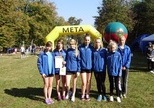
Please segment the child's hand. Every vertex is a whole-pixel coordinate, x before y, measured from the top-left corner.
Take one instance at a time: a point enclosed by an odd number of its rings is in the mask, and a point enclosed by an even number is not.
[[[126,67],[122,67],[122,70],[126,70]]]
[[[62,64],[65,65],[66,63],[66,61],[63,61]]]
[[[41,76],[45,78],[47,76],[45,74],[41,74],[43,75]]]

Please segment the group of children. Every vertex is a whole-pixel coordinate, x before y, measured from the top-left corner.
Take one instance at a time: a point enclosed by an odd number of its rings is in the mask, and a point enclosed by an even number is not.
[[[127,83],[128,75],[131,59],[131,53],[130,49],[125,43],[126,40],[125,37],[121,37],[119,41],[119,45],[115,42],[114,41],[110,41],[108,48],[104,48],[102,42],[103,41],[99,38],[95,39],[94,46],[91,45],[91,39],[89,35],[84,36],[84,42],[81,46],[77,46],[77,42],[73,39],[71,39],[69,43],[70,47],[66,50],[64,50],[64,44],[63,40],[58,40],[57,43],[56,47],[52,52],[52,44],[50,41],[46,43],[46,47],[45,50],[40,53],[38,59],[37,63],[39,71],[42,76],[44,83],[44,90],[45,102],[46,104],[50,104],[54,103],[54,102],[51,97],[52,89],[53,78],[55,77],[56,79],[56,83],[57,97],[59,101],[61,100],[70,99],[73,103],[75,100],[76,88],[77,82],[77,78],[80,74],[82,83],[81,88],[81,100],[85,100],[89,101],[90,99],[90,90],[91,86],[92,72],[94,72],[94,76],[95,76],[98,93],[98,96],[97,101],[101,101],[102,100],[107,101],[106,92],[105,82],[106,76],[106,69],[109,77],[110,89],[110,95],[109,99],[110,101],[114,101],[113,92],[115,86],[116,91],[117,101],[117,102],[121,102],[121,98],[124,97],[126,98],[127,88]],[[61,61],[62,67],[66,67],[66,75],[60,75],[60,68],[55,68],[55,59],[57,56],[62,58],[63,59],[62,63]],[[72,77],[73,78],[73,82],[72,93],[70,90],[70,82]],[[62,80],[62,94],[60,91],[60,80]]]

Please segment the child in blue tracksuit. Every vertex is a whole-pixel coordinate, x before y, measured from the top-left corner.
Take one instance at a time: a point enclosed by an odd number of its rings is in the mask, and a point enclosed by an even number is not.
[[[80,61],[79,52],[78,50],[76,41],[73,39],[71,39],[70,42],[70,48],[67,50],[66,55],[66,69],[67,73],[66,78],[66,84],[67,92],[66,99],[69,99],[70,95],[70,85],[71,77],[73,77],[73,85],[72,89],[73,93],[72,91],[71,101],[73,102],[75,101],[76,85],[78,74],[80,71]]]
[[[46,47],[44,51],[40,52],[37,63],[38,69],[40,73],[42,76],[44,83],[44,89],[45,103],[48,104],[52,104],[53,102],[53,100],[51,98],[52,91],[52,87],[53,79],[55,74],[54,59],[52,52],[50,52],[52,44],[51,42],[47,42],[46,45]]]
[[[66,91],[66,77],[64,74],[63,76],[59,75],[60,69],[61,68],[55,68],[55,72],[56,84],[57,95],[59,95],[57,97],[58,101],[63,100],[61,99],[65,100],[67,98],[65,97]],[[66,52],[63,47],[64,47],[64,44],[63,39],[62,41],[61,39],[57,41],[57,43],[56,47],[53,52],[55,57],[57,56],[62,57],[64,61],[61,63],[61,65],[62,63],[64,67],[65,64]],[[61,96],[60,89],[60,79],[62,79],[62,94]]]
[[[92,75],[91,71],[92,67],[92,58],[93,46],[90,44],[91,40],[90,36],[88,35],[87,34],[84,38],[84,43],[80,46],[79,47],[79,52],[81,60],[80,64],[81,68],[81,76],[82,84],[81,91],[82,95],[81,96],[81,100],[85,100],[85,98],[88,102],[90,99],[89,94],[91,86],[91,81]]]
[[[106,62],[107,50],[104,48],[102,48],[102,42],[100,38],[97,38],[95,41],[95,46],[93,54],[93,67],[94,75],[96,80],[97,88],[99,94],[97,100],[97,101],[101,101],[103,97],[104,102],[105,101],[107,100],[106,95],[105,81],[106,75]]]
[[[118,51],[121,55],[122,59],[122,73],[121,82],[122,92],[121,97],[122,97],[126,98],[127,88],[128,76],[131,60],[131,51],[129,47],[130,46],[125,45],[126,38],[125,37],[121,37],[119,41],[119,44]]]
[[[107,66],[109,79],[110,87],[110,101],[114,101],[113,95],[114,81],[115,83],[116,92],[117,98],[117,102],[121,102],[120,95],[120,90],[119,86],[120,78],[122,74],[121,70],[122,66],[122,61],[120,53],[117,51],[118,46],[117,46],[116,42],[113,41],[109,43],[109,51],[107,55]]]

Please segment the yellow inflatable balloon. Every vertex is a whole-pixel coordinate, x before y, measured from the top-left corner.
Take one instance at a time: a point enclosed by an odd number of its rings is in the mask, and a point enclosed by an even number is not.
[[[57,26],[46,36],[45,41],[45,42],[50,41],[54,44],[54,41],[61,35],[71,35],[82,34],[87,33],[94,38],[101,38],[102,36],[93,26],[89,25],[73,25],[71,26]]]

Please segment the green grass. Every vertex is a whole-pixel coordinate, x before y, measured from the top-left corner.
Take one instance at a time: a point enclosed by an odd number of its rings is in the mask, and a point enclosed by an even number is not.
[[[77,88],[76,101],[73,103],[67,100],[65,101],[58,102],[56,98],[55,79],[54,81],[52,98],[53,96],[55,103],[51,105],[47,105],[42,102],[44,101],[43,94],[43,82],[41,77],[38,72],[36,64],[37,56],[30,56],[26,58],[22,59],[21,60],[19,55],[6,55],[0,56],[0,108],[22,108],[20,107],[27,108],[44,108],[48,107],[57,108],[66,108],[64,107],[70,108],[74,107],[75,108],[153,108],[154,106],[154,74],[150,73],[151,72],[146,71],[146,60],[142,53],[134,53],[134,55],[132,58],[132,64],[129,75],[128,90],[128,94],[127,98],[122,100],[122,103],[117,103],[116,101],[112,102],[98,102],[96,101],[97,95],[96,85],[94,77],[94,75],[92,79],[91,95],[91,101],[87,102],[83,102],[79,99],[81,92],[80,88],[81,84],[81,80],[80,76],[78,79]],[[106,82],[107,94],[109,91],[109,86],[108,79],[107,77]]]

